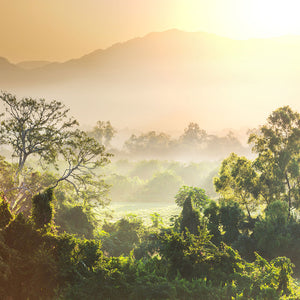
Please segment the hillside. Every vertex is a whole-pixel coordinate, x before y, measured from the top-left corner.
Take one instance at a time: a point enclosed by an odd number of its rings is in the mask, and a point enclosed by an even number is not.
[[[298,54],[300,49],[300,40],[296,37],[287,37],[264,40],[255,40],[239,41],[201,32],[191,33],[174,30],[149,34],[143,37],[116,44],[104,50],[97,50],[80,58],[61,63],[51,63],[34,68],[32,62],[28,71],[10,63],[4,59],[0,59],[0,88],[24,96],[52,98],[64,101],[70,107],[73,114],[84,124],[91,125],[100,119],[107,120],[120,127],[151,128],[183,128],[190,121],[196,121],[204,128],[211,130],[227,127],[256,126],[264,119],[267,113],[283,104],[289,104],[296,109],[300,108],[297,100],[300,94],[299,89],[295,87],[300,69],[300,59]],[[252,103],[250,107],[244,103]]]

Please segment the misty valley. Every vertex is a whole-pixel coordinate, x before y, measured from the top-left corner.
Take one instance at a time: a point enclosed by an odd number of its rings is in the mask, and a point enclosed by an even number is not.
[[[300,223],[299,219],[300,189],[300,114],[288,106],[279,107],[270,113],[262,126],[248,131],[246,144],[232,130],[222,135],[208,132],[192,121],[177,136],[159,131],[133,132],[118,140],[119,132],[110,121],[98,121],[94,126],[84,130],[62,102],[28,97],[20,98],[7,92],[2,92],[0,98],[3,109],[0,128],[1,133],[0,180],[0,299],[6,299],[237,299],[299,299],[300,255]]]
[[[0,0],[0,300],[300,300],[300,34],[300,0],[127,0],[63,0]]]

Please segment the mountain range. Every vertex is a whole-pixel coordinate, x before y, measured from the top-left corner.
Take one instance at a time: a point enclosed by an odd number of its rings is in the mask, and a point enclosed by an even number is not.
[[[0,58],[0,89],[13,93],[20,97],[32,97],[61,100],[71,109],[71,113],[85,125],[92,125],[98,120],[109,120],[117,127],[129,127],[160,130],[182,128],[192,121],[199,123],[202,128],[214,130],[226,127],[238,128],[243,126],[252,127],[262,123],[271,111],[282,105],[291,105],[295,110],[300,110],[299,98],[300,90],[298,82],[300,71],[300,37],[284,37],[265,39],[235,40],[201,32],[185,32],[177,30],[169,30],[164,32],[151,33],[143,37],[116,44],[106,49],[97,50],[82,57],[61,63],[44,61],[33,61],[13,64],[4,58]]]

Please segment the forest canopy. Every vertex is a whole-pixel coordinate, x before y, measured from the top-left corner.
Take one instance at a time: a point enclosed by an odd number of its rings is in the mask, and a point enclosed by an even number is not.
[[[0,299],[230,299],[299,299],[300,293],[296,279],[300,273],[300,224],[298,217],[300,182],[300,115],[287,106],[279,108],[270,115],[266,123],[249,136],[249,142],[256,157],[252,159],[232,153],[222,161],[218,171],[208,163],[183,165],[177,162],[143,161],[132,163],[122,159],[109,165],[110,156],[105,147],[110,147],[115,131],[110,122],[100,121],[89,133],[79,129],[77,121],[68,116],[69,112],[61,102],[29,98],[18,99],[11,94],[2,93],[0,98],[6,110],[1,122],[1,144],[9,147],[14,159],[11,164],[5,157],[0,157],[0,275]],[[168,222],[156,212],[150,213],[151,225],[147,225],[140,216],[130,214],[113,221],[108,215],[98,213],[104,204],[108,204],[109,184],[116,197],[128,189],[131,193],[147,202],[154,198],[161,202],[171,197],[181,213],[170,216]],[[153,133],[131,137],[126,146],[134,152],[138,149],[149,150],[148,141],[155,148],[168,147],[173,143],[167,135]],[[192,122],[179,139],[184,144],[200,145],[207,144],[214,139]],[[202,188],[209,181],[215,185],[215,194]],[[209,170],[210,174],[201,178],[204,170]],[[104,169],[109,170],[109,176],[104,177]],[[121,174],[116,174],[113,169],[117,167]]]

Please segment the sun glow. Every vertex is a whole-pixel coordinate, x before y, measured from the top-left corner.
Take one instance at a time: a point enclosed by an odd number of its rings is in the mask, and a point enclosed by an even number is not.
[[[248,34],[263,38],[282,35],[295,34],[299,34],[300,30],[300,20],[299,16],[300,8],[300,0],[242,0],[239,4],[239,12],[242,26],[237,30],[237,34],[242,38]]]
[[[240,39],[257,38],[267,38],[275,36],[288,35],[300,35],[300,20],[299,16],[300,10],[300,0],[212,0],[208,1],[202,0],[193,0],[185,1],[173,0],[177,4],[174,9],[173,14],[174,27],[188,31],[202,31],[211,32],[216,34]]]

